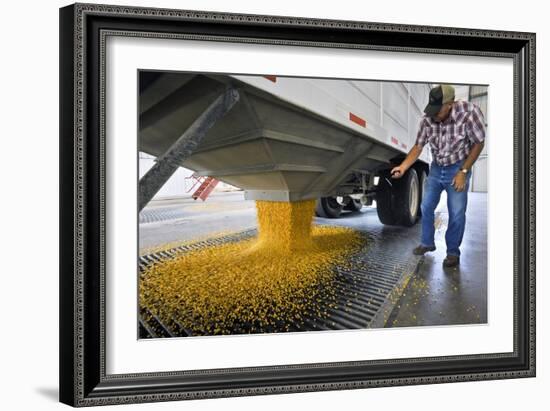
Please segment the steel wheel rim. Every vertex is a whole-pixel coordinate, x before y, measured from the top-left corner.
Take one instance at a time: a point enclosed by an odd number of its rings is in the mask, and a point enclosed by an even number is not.
[[[331,208],[335,210],[340,209],[342,206],[338,201],[337,197],[328,197],[327,200],[327,205]]]

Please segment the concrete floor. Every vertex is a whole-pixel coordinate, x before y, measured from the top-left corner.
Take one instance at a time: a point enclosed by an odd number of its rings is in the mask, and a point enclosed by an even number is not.
[[[436,212],[436,244],[437,250],[422,257],[416,271],[393,308],[385,325],[387,327],[467,324],[487,322],[487,259],[486,194],[469,192],[466,229],[461,249],[462,254],[459,268],[446,269],[441,265],[445,255],[445,243],[444,238],[447,221],[446,199],[444,195]],[[145,252],[151,248],[208,238],[212,236],[237,232],[256,227],[256,211],[254,202],[244,200],[244,192],[214,192],[205,202],[189,198],[172,200],[153,201],[140,213],[140,251]],[[360,213],[345,213],[338,219],[315,218],[315,223],[340,225],[371,233],[376,232],[389,241],[386,245],[412,251],[419,241],[420,233],[420,224],[410,228],[384,226],[379,222],[375,207],[364,207]]]
[[[465,234],[462,242],[460,263],[459,267],[446,268],[441,264],[446,255],[445,236],[448,217],[446,207],[446,198],[443,196],[437,211],[438,215],[436,221],[436,251],[425,254],[419,265],[418,272],[413,276],[396,305],[386,324],[386,327],[407,326],[446,325],[487,323],[487,195],[480,193],[469,193]]]
[[[234,192],[213,192],[206,201],[194,200],[190,197],[186,198],[153,201],[140,213],[139,244],[140,251],[168,244],[203,239],[209,236],[221,235],[256,227],[256,215],[255,202],[244,200],[244,191]]]

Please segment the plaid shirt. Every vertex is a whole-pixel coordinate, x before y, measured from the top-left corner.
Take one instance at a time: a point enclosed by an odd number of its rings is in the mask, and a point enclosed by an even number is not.
[[[464,101],[457,101],[453,103],[451,112],[445,121],[441,122],[434,121],[431,117],[425,116],[421,119],[416,140],[416,145],[423,146],[429,141],[433,158],[438,165],[443,166],[454,164],[465,159],[468,155],[473,144],[480,143],[485,140],[486,131],[485,126],[484,117],[478,106],[472,103]]]

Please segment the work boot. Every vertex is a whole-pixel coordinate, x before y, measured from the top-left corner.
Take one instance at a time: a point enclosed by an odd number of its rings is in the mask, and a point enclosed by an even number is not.
[[[454,267],[459,265],[459,257],[455,255],[447,255],[443,262],[444,267]]]
[[[433,251],[436,249],[434,245],[434,247],[428,247],[421,245],[420,245],[413,249],[413,254],[418,255],[422,255],[426,253],[426,252]]]

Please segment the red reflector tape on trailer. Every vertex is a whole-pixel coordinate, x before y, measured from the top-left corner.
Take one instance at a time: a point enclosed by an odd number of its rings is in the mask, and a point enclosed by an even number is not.
[[[269,80],[275,83],[277,79],[277,77],[273,75],[265,75],[264,77]]]
[[[349,115],[349,119],[353,122],[363,127],[366,127],[366,120],[365,120],[358,116],[350,112]]]
[[[391,138],[391,142],[394,144],[398,145],[399,143],[399,141],[397,140],[398,139],[392,136]]]

